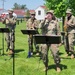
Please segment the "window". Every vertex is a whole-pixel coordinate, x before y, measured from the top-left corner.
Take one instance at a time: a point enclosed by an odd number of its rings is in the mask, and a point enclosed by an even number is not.
[[[41,15],[41,11],[39,9],[38,14],[39,15]]]

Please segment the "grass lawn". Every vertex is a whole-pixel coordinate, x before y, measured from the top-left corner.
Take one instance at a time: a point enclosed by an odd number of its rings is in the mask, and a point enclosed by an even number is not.
[[[23,22],[16,26],[16,33],[15,31],[16,36],[14,37],[16,37],[15,42],[15,75],[45,75],[45,72],[42,71],[44,67],[42,60],[38,60],[40,59],[40,57],[36,57],[36,56],[29,58],[27,58],[28,52],[28,44],[27,35],[23,35],[21,31],[21,29],[25,29],[26,25],[25,27],[25,22]],[[59,48],[61,60],[60,66],[61,64],[62,71],[59,73],[56,72],[54,63],[53,58],[50,53],[49,51],[49,69],[47,73],[49,73],[46,75],[75,75],[75,59],[70,59],[70,55],[69,57],[65,57],[65,53],[64,46],[60,46]],[[9,59],[10,57],[11,56],[7,55],[6,49],[6,42],[4,39],[4,52],[6,55],[2,56],[4,55],[1,55],[3,51],[2,50],[2,33],[0,33],[0,75],[13,75],[13,61],[12,57],[11,59]],[[4,25],[0,23],[0,27],[4,27]]]

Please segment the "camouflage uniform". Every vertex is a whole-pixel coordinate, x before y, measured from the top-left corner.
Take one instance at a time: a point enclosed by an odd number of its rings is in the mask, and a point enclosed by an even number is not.
[[[38,30],[38,24],[39,22],[34,18],[35,19],[30,18],[27,22],[26,26],[27,24],[27,29],[34,30],[34,29]],[[32,52],[33,54],[33,43],[34,43],[36,51],[38,52],[39,50],[39,45],[35,43],[34,38],[33,40],[33,35],[30,34],[28,40],[29,48],[29,52]]]
[[[68,16],[66,16],[65,21],[65,25],[68,26],[67,29],[67,34],[69,34],[65,36],[65,40],[67,40],[66,38],[67,36],[68,40],[69,48],[68,49],[67,45],[65,41],[65,49],[68,55],[70,51],[72,55],[73,54],[74,56],[74,39],[75,27],[75,18],[72,14],[70,9],[67,9],[66,13],[70,13],[70,14],[69,18]],[[67,21],[67,25],[66,23]]]
[[[51,52],[52,54],[56,65],[59,66],[60,60],[58,53],[59,53],[58,49],[58,45],[56,44],[47,44],[49,45],[45,44],[42,44],[41,46],[42,58],[45,65],[46,66],[48,66],[48,51],[50,46]],[[60,35],[60,28],[57,21],[53,20],[50,21],[50,22],[47,20],[45,20],[41,22],[39,26],[40,29],[41,27],[42,33],[43,35],[47,35],[45,34],[50,35]]]
[[[16,18],[12,15],[10,18],[9,14],[5,19],[5,27],[8,28],[9,28],[10,32],[8,33],[6,33],[6,35],[7,47],[8,47],[7,50],[9,49],[12,50],[13,53],[14,48],[15,36],[15,32],[16,22]],[[11,11],[8,13],[13,13]]]

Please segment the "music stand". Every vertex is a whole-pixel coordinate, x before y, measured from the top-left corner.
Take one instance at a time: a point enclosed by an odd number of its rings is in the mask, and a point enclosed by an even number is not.
[[[61,36],[56,36],[58,35],[54,36],[53,34],[53,36],[41,35],[34,35],[35,42],[38,44],[57,44],[61,43]],[[47,54],[46,57],[46,68],[45,75],[47,75]]]
[[[30,36],[31,35],[38,34],[40,33],[36,30],[29,29],[27,30],[22,30],[20,31],[24,34],[26,34]],[[30,50],[27,57],[31,57],[31,53]]]
[[[40,35],[36,34],[38,35],[34,35],[35,42],[38,44],[59,44],[61,41],[61,36],[56,35],[58,36],[52,35],[53,36],[44,35]]]
[[[62,30],[61,35],[63,35],[64,37],[65,33],[64,30],[63,32]]]
[[[0,33],[2,33],[2,40],[3,50],[3,54],[1,55],[4,55],[4,33],[9,33],[9,29],[7,28],[0,28]]]
[[[24,34],[31,35],[29,34],[35,35],[33,34],[38,34],[38,31],[36,30],[22,30],[20,31]]]

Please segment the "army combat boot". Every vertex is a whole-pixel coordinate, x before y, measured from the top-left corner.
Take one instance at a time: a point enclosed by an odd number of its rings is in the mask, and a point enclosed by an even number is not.
[[[59,66],[60,65],[56,65],[56,70],[57,72],[61,72],[61,70]]]

